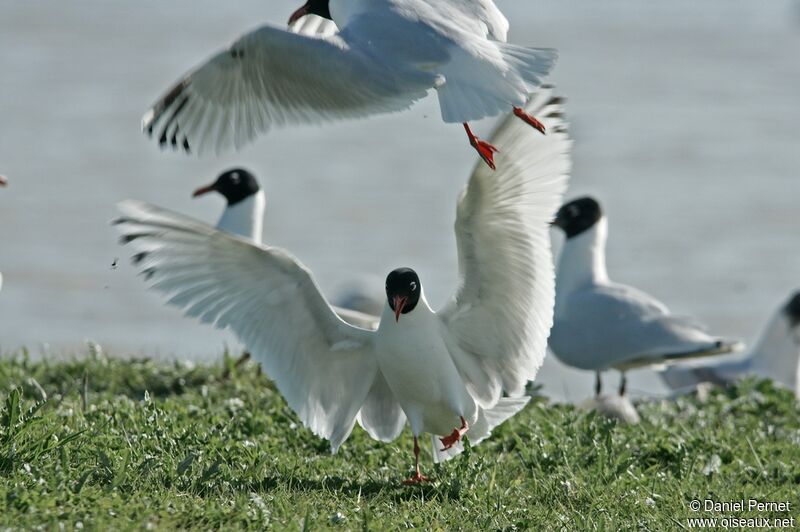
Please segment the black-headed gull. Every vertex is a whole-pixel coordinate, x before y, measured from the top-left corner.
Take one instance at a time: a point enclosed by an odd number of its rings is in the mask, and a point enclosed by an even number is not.
[[[590,197],[583,197],[569,202],[560,208],[553,223],[567,234],[557,266],[557,287],[554,322],[549,341],[550,348],[559,360],[570,366],[596,372],[596,394],[601,395],[601,372],[613,368],[623,373],[618,394],[624,395],[626,384],[625,372],[631,369],[679,360],[730,352],[740,348],[740,344],[711,336],[693,320],[673,315],[664,304],[638,289],[610,281],[606,270],[605,249],[607,234],[607,220],[598,202]]]
[[[169,302],[185,310],[185,314],[233,331],[261,364],[303,423],[317,435],[330,440],[333,452],[347,439],[356,421],[375,439],[389,442],[398,436],[408,420],[414,437],[416,471],[409,483],[425,481],[419,470],[419,435],[425,432],[439,436],[442,448],[434,447],[434,460],[445,460],[461,450],[460,438],[467,430],[474,444],[489,436],[492,429],[527,405],[523,386],[534,378],[544,358],[554,299],[554,277],[548,226],[561,200],[570,167],[570,143],[562,118],[560,100],[544,89],[525,108],[540,115],[552,134],[543,136],[509,116],[492,137],[504,146],[501,169],[495,174],[479,162],[458,202],[455,227],[459,256],[460,281],[458,290],[440,312],[434,312],[427,302],[421,278],[410,268],[395,269],[386,279],[386,300],[377,332],[352,326],[339,319],[321,293],[309,271],[288,252],[224,233],[180,214],[130,200],[120,204],[122,241],[133,243],[144,257],[137,264],[149,275],[153,288],[170,296]]]
[[[323,122],[404,110],[433,88],[437,90],[443,121],[464,124],[470,143],[492,169],[495,147],[473,135],[467,122],[511,111],[525,122],[544,133],[542,123],[520,107],[530,91],[539,86],[554,65],[557,55],[553,49],[527,48],[505,42],[509,23],[491,0],[311,0],[291,16],[290,24],[310,14],[334,21],[340,30],[332,35],[315,28],[297,33],[266,25],[244,35],[185,76],[149,109],[142,119],[143,130],[164,146],[199,152],[237,148],[274,126]]]
[[[772,314],[753,346],[741,356],[691,361],[666,367],[659,373],[665,383],[673,390],[678,392],[691,389],[704,382],[716,384],[728,384],[740,378],[750,375],[769,379],[792,390],[800,399],[800,291],[796,291]]]
[[[226,199],[226,206],[216,225],[216,229],[237,235],[248,239],[257,244],[262,244],[263,222],[265,206],[265,195],[254,174],[242,168],[234,168],[221,173],[213,183],[194,190],[193,197],[199,197],[215,191]],[[376,329],[379,321],[378,317],[355,308],[334,306],[336,314],[350,324],[369,329]],[[139,255],[136,260],[142,260],[145,255]]]
[[[262,237],[263,220],[265,205],[265,195],[256,178],[251,172],[241,168],[233,168],[220,174],[214,182],[206,186],[201,187],[194,191],[193,196],[198,197],[215,191],[225,198],[226,206],[215,228],[231,233],[243,236],[261,245]]]

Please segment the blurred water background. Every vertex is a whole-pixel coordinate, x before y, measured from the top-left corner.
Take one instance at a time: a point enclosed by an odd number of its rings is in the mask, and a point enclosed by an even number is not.
[[[180,317],[136,277],[108,222],[115,216],[115,202],[130,197],[156,203],[214,223],[223,207],[222,198],[191,200],[191,191],[231,165],[244,165],[259,174],[268,196],[264,240],[289,249],[313,270],[326,295],[333,296],[354,279],[370,275],[380,296],[384,274],[400,265],[412,266],[420,273],[434,308],[442,304],[455,287],[457,266],[452,228],[456,196],[476,159],[459,126],[442,124],[434,96],[406,113],[360,121],[274,131],[238,153],[200,159],[161,151],[138,130],[142,113],[178,76],[244,31],[265,22],[281,25],[302,0],[241,0],[234,5],[216,0],[110,0],[0,2],[0,169],[11,185],[0,193],[0,267],[5,280],[0,299],[0,349],[7,353],[24,346],[45,356],[82,352],[85,340],[98,341],[114,354],[210,360],[236,342],[231,336]],[[751,2],[742,0],[609,0],[497,0],[511,22],[510,40],[516,43],[560,48],[560,60],[551,79],[566,96],[575,149],[570,197],[591,192],[604,202],[610,219],[609,272],[614,279],[635,285],[663,299],[675,312],[696,316],[719,334],[752,339],[775,306],[800,284],[800,155],[800,10],[794,1]],[[555,398],[577,400],[591,395],[592,375],[563,368],[550,355],[537,381]],[[665,391],[650,371],[631,372],[629,387],[633,394],[658,395]],[[485,135],[493,122],[476,124]]]

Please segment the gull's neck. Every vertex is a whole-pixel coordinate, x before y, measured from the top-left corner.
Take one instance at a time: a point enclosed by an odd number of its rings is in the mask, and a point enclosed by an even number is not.
[[[782,307],[770,319],[749,354],[750,370],[762,377],[767,377],[781,383],[790,388],[794,389],[797,384],[800,354],[800,330],[792,329]]]
[[[395,323],[395,314],[387,302],[385,303],[380,323],[381,328],[387,325],[392,329],[396,331],[405,329],[407,327],[419,327],[420,324],[433,323],[433,319],[436,315],[429,305],[425,296],[424,288],[420,294],[419,301],[413,310],[406,314],[401,314],[399,321]]]
[[[261,244],[262,238],[262,232],[263,218],[265,207],[265,198],[263,190],[259,190],[258,192],[231,206],[226,207],[216,227],[221,230],[251,239],[257,244]]]
[[[594,226],[580,234],[566,240],[563,246],[559,260],[556,281],[557,301],[575,291],[596,284],[601,284],[609,282],[605,258],[605,248],[607,237],[607,219],[603,216]]]

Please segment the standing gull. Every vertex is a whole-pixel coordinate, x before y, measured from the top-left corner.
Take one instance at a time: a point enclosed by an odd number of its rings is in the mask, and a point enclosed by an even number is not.
[[[559,209],[553,224],[563,230],[566,236],[557,268],[557,287],[554,322],[548,345],[559,360],[570,366],[596,372],[596,396],[601,392],[601,372],[613,368],[623,373],[618,394],[625,395],[627,370],[683,359],[701,357],[730,352],[739,348],[739,344],[711,336],[693,320],[671,314],[664,304],[638,289],[611,281],[606,271],[605,250],[607,234],[607,220],[598,202],[590,197],[582,197],[566,204]]]
[[[752,348],[741,356],[698,360],[670,366],[663,369],[659,374],[664,382],[673,390],[678,392],[691,389],[704,382],[724,385],[748,375],[769,379],[792,390],[800,399],[800,291],[796,291],[773,313]]]
[[[493,428],[523,408],[529,400],[523,396],[525,383],[534,379],[544,357],[554,301],[554,277],[548,226],[565,190],[570,164],[570,143],[563,123],[560,99],[542,90],[525,107],[541,116],[552,133],[544,137],[512,116],[505,120],[492,138],[503,146],[500,170],[495,174],[478,162],[457,205],[455,230],[458,247],[460,277],[456,293],[438,313],[428,305],[420,276],[411,268],[397,268],[386,277],[384,307],[377,332],[352,326],[339,319],[320,292],[308,269],[286,251],[223,233],[188,217],[130,200],[119,205],[124,217],[117,221],[124,243],[132,243],[145,255],[138,265],[149,274],[153,288],[170,296],[169,302],[205,322],[232,329],[263,367],[302,422],[316,434],[330,441],[333,452],[347,439],[356,421],[374,438],[383,441],[395,440],[408,420],[414,438],[415,472],[409,483],[426,481],[419,468],[419,435],[427,432],[434,437],[434,460],[445,460],[461,450],[461,438],[467,431],[474,444],[489,436]]]
[[[293,31],[266,25],[251,31],[183,77],[144,114],[142,128],[162,145],[199,153],[241,146],[274,126],[315,123],[405,110],[433,89],[437,89],[442,118],[446,123],[463,123],[470,143],[492,169],[497,148],[475,136],[467,122],[513,110],[517,117],[543,133],[546,126],[521,107],[530,91],[538,87],[553,67],[557,56],[553,49],[529,48],[507,43],[508,22],[491,0],[310,0],[290,17],[290,24],[300,23],[304,16],[313,15],[334,21],[340,30],[333,34],[325,30]]]

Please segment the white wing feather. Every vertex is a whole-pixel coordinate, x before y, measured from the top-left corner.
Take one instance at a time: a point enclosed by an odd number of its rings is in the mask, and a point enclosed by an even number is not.
[[[402,431],[406,422],[406,416],[391,390],[382,374],[379,370],[368,395],[358,416],[358,422],[371,437],[377,440],[387,442],[394,440]]]
[[[470,391],[483,407],[489,408],[496,404],[503,390],[513,395],[522,393],[525,383],[534,378],[544,358],[548,333],[552,324],[554,303],[554,269],[550,245],[549,224],[561,203],[571,165],[570,153],[571,145],[562,116],[561,99],[553,96],[550,88],[544,88],[529,100],[525,110],[537,117],[548,129],[544,136],[514,116],[508,117],[493,135],[492,142],[499,150],[495,157],[498,170],[494,173],[483,162],[477,165],[464,192],[459,199],[455,227],[459,254],[460,286],[452,299],[439,314],[446,329],[452,356]]]
[[[377,374],[377,365],[372,350],[372,332],[348,325],[337,316],[325,300],[307,269],[293,257],[283,250],[255,245],[244,239],[219,231],[193,219],[150,205],[129,200],[118,205],[124,217],[117,221],[123,241],[133,243],[140,252],[134,258],[154,288],[170,296],[169,303],[184,310],[186,314],[222,328],[230,328],[256,357],[301,420],[316,434],[330,440],[334,452],[350,434],[358,412],[371,388]]]
[[[264,26],[242,36],[227,49],[219,53],[187,75],[162,97],[143,117],[142,128],[148,135],[156,137],[160,145],[201,153],[212,150],[218,152],[233,147],[238,148],[273,127],[289,124],[315,123],[342,118],[354,118],[406,109],[416,100],[424,97],[434,80],[434,76],[401,76],[393,69],[351,45],[338,34],[330,36],[310,36],[269,26]]]

